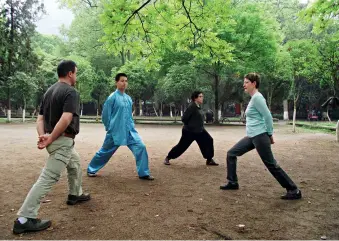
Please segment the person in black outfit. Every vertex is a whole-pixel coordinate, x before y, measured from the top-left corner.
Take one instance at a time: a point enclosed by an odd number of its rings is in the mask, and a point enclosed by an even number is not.
[[[178,158],[181,155],[186,151],[193,141],[197,142],[204,158],[206,159],[206,165],[210,165],[215,166],[219,165],[213,160],[214,152],[213,139],[205,129],[204,126],[204,114],[201,108],[203,101],[203,93],[200,91],[196,91],[192,93],[191,98],[192,102],[190,103],[188,107],[185,111],[182,117],[182,121],[184,125],[181,138],[178,144],[171,149],[164,161],[164,165],[170,165],[170,160]]]

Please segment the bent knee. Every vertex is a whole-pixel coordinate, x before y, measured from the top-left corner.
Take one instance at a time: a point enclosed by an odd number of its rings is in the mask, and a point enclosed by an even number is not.
[[[227,157],[236,157],[237,156],[235,152],[233,151],[231,150],[233,149],[231,149],[227,151]]]
[[[57,172],[59,171],[54,171],[50,169],[44,169],[39,179],[40,182],[58,182],[61,176],[61,173]]]

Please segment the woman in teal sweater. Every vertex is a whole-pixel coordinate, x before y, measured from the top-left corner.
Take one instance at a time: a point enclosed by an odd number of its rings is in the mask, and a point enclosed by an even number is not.
[[[251,95],[251,99],[246,110],[246,132],[247,136],[242,139],[227,152],[227,176],[228,182],[225,186],[220,186],[220,189],[225,190],[234,190],[239,189],[239,187],[236,170],[237,157],[242,155],[254,149],[256,149],[259,155],[267,168],[270,172],[280,184],[283,188],[287,189],[287,193],[280,198],[290,200],[299,199],[302,197],[301,192],[296,185],[280,166],[279,166],[274,158],[271,148],[271,144],[274,144],[273,133],[273,122],[271,114],[266,104],[265,98],[262,95],[258,90],[260,83],[260,76],[255,73],[250,73],[246,75],[245,74],[243,87],[246,92]]]

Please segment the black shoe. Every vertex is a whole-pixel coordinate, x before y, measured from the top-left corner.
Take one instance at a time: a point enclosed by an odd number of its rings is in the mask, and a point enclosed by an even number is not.
[[[229,182],[228,184],[221,186],[220,185],[220,189],[225,190],[238,190],[239,188],[239,184],[237,183],[231,183]]]
[[[294,190],[288,190],[286,194],[281,196],[281,199],[286,200],[294,200],[301,199],[302,197],[301,191],[298,189]]]
[[[138,177],[140,178],[138,179],[147,180],[154,180],[154,177],[149,175],[149,176]]]
[[[163,163],[166,165],[171,165],[169,161],[170,159],[167,157],[165,158]]]
[[[216,166],[220,165],[213,160],[215,159],[210,159],[212,160],[206,160],[206,165]]]
[[[79,196],[73,195],[68,195],[67,205],[74,205],[79,202],[83,202],[88,201],[91,199],[90,194],[83,194]]]
[[[49,220],[43,220],[37,219],[27,218],[27,221],[23,224],[20,223],[18,219],[17,218],[14,222],[13,231],[14,234],[21,234],[27,232],[33,232],[45,230],[51,226],[51,221]]]

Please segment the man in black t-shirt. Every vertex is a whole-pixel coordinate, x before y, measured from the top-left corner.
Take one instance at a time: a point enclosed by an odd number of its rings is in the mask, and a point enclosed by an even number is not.
[[[13,234],[20,234],[25,232],[40,231],[46,229],[51,226],[51,221],[37,219],[38,212],[41,200],[51,189],[54,184],[59,180],[62,171],[66,168],[68,173],[69,193],[67,201],[67,205],[73,205],[79,202],[90,200],[90,195],[82,193],[82,174],[79,155],[74,148],[74,138],[79,132],[79,96],[75,88],[77,67],[73,61],[62,61],[58,66],[57,70],[59,81],[50,87],[46,92],[43,97],[37,122],[38,142],[38,148],[42,149],[46,148],[49,154],[48,160],[37,181],[31,189],[18,213],[19,217],[14,221]]]

